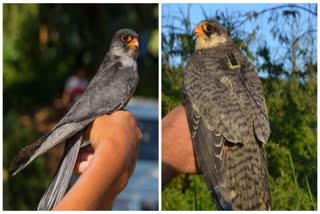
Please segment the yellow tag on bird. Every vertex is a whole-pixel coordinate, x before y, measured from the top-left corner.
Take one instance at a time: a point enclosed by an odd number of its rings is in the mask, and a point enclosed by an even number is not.
[[[240,68],[241,66],[237,59],[236,58],[231,52],[230,54],[228,54],[226,55],[228,68],[233,70],[234,69]]]

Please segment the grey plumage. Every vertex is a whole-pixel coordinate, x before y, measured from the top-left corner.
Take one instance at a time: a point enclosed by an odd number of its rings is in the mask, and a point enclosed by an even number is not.
[[[66,191],[70,181],[72,174],[73,168],[68,166],[74,166],[76,161],[78,152],[79,152],[81,143],[81,139],[83,132],[80,132],[68,139],[65,145],[63,157],[62,157],[58,167],[48,189],[42,197],[38,205],[38,210],[49,210],[53,209],[64,195]]]
[[[24,148],[11,163],[10,169],[14,175],[21,171],[34,160],[52,148],[61,143],[66,143],[63,157],[46,193],[42,198],[37,209],[52,209],[62,198],[67,188],[75,163],[81,143],[81,136],[94,119],[99,116],[106,114],[110,114],[115,111],[123,109],[126,105],[131,97],[137,85],[138,81],[137,65],[136,61],[138,56],[138,34],[130,29],[121,29],[114,34],[109,49],[97,73],[90,82],[86,90],[69,111],[57,124],[53,129],[34,143]]]
[[[253,66],[227,34],[223,27],[217,21],[201,21],[195,29],[196,41],[196,49],[190,58],[184,76],[182,93],[198,167],[205,178],[209,190],[219,209],[230,209],[245,210],[258,209],[262,210],[271,209],[271,200],[266,158],[263,144],[267,142],[270,132],[268,117],[261,82],[257,76]]]

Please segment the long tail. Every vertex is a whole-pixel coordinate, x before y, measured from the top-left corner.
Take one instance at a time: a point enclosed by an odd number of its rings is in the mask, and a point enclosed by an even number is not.
[[[27,146],[23,149],[19,153],[12,162],[9,169],[14,175],[22,170],[34,160],[48,151],[57,145],[65,141],[72,136],[79,132],[87,126],[93,119],[92,118],[79,122],[74,122],[65,124],[61,126],[55,128],[51,131],[39,139],[39,140],[32,144]]]
[[[13,172],[13,175],[15,175],[25,168],[24,164],[28,162],[28,161],[32,156],[41,146],[47,139],[51,132],[49,132],[34,143],[29,145],[22,149],[19,153],[14,159],[11,163],[9,169],[10,172]]]
[[[45,193],[42,197],[38,205],[38,210],[50,210],[54,208],[64,195],[67,189],[75,164],[81,144],[82,132],[80,132],[75,135],[69,139],[66,142],[63,156],[55,173],[53,177],[49,187]]]
[[[263,144],[256,139],[252,139],[251,141],[244,144],[237,144],[227,143],[226,172],[226,180],[229,191],[229,194],[233,209],[238,210],[271,210],[271,199],[269,182],[268,177],[267,161],[265,155]]]
[[[206,124],[201,117],[192,108],[188,103],[185,106],[195,154],[198,166],[205,179],[209,191],[216,204],[218,209],[225,210],[267,210],[271,209],[271,200],[267,167],[267,162],[263,145],[258,139],[248,136],[248,140],[244,143],[231,143],[226,140],[222,134],[216,131]]]

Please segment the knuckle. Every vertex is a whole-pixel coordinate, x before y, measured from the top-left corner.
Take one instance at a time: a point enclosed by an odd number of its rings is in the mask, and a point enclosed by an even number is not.
[[[120,189],[122,189],[122,190],[126,188],[128,184],[129,180],[129,176],[127,175],[123,176],[123,177],[122,181],[120,185]]]
[[[138,137],[139,141],[141,141],[143,137],[143,135],[140,128],[137,128],[138,133]]]
[[[125,114],[129,116],[132,116],[131,112],[127,111],[123,111],[124,113]]]

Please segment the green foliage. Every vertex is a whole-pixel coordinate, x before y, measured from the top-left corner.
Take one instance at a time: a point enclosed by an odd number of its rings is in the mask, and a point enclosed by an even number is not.
[[[14,111],[10,111],[5,115],[5,119],[3,125],[4,140],[3,147],[3,162],[4,166],[3,173],[4,201],[3,199],[4,209],[9,210],[17,210],[15,209],[25,210],[36,207],[38,201],[45,190],[50,179],[47,168],[43,159],[38,160],[36,163],[31,165],[24,170],[23,175],[11,176],[8,171],[7,166],[9,166],[10,162],[17,153],[17,149],[22,149],[22,147],[30,143],[40,135],[21,124],[20,116]]]
[[[162,79],[166,80],[162,82],[162,114],[164,115],[170,110],[174,107],[181,103],[181,87],[182,83],[183,69],[182,67],[178,68],[170,67],[166,67],[166,65],[163,65]]]
[[[131,28],[139,32],[142,39],[140,43],[142,52],[138,64],[140,75],[140,83],[137,88],[136,95],[154,97],[158,96],[157,86],[158,82],[158,31],[157,4],[125,4],[121,5],[115,4],[106,5],[92,4],[88,5],[46,4],[4,4],[3,13],[4,28],[3,37],[4,68],[3,72],[4,86],[4,110],[6,111],[10,108],[14,108],[20,111],[28,111],[31,106],[47,104],[62,93],[65,80],[74,73],[75,69],[79,64],[83,64],[88,72],[87,75],[89,79],[95,74],[108,48],[112,36],[118,29],[126,27]]]
[[[273,50],[270,48],[272,41],[263,41],[258,43],[258,47],[254,49],[249,45],[257,39],[259,25],[253,32],[245,31],[240,26],[246,21],[258,19],[263,14],[270,12],[270,17],[277,12],[278,19],[271,18],[269,23],[274,25],[274,29],[278,29],[282,26],[276,22],[282,15],[287,18],[286,23],[298,22],[298,12],[292,12],[299,10],[299,6],[291,5],[289,11],[280,12],[283,7],[287,9],[288,5],[280,5],[276,8],[266,9],[260,12],[253,11],[244,15],[237,13],[230,14],[224,11],[218,11],[214,18],[220,21],[226,28],[234,40],[243,51],[256,65],[258,72],[265,74],[262,79],[271,128],[271,135],[265,146],[268,160],[268,167],[271,189],[273,210],[316,210],[317,206],[317,75],[317,63],[307,50],[315,49],[313,42],[307,42],[303,37],[299,37],[306,43],[299,43],[296,47],[291,44],[297,42],[296,38],[281,34],[281,31],[274,32],[274,38],[284,45],[290,55],[280,60],[275,60]],[[179,46],[185,43],[175,41],[182,38],[177,36],[184,30],[176,29],[173,25],[169,27],[168,33],[163,34],[163,55],[165,59],[162,66],[162,116],[166,115],[171,109],[181,102],[181,94],[180,90],[183,74],[183,70],[186,62],[178,59],[183,58],[191,53],[179,53],[188,49]],[[215,209],[202,176],[181,174],[172,181],[162,192],[162,210],[198,210]],[[188,19],[187,12],[182,12],[180,19]],[[309,53],[307,54],[296,54],[294,53]],[[297,63],[304,62],[304,64]]]
[[[311,210],[315,208],[314,202],[317,194],[317,172],[316,168],[317,154],[316,124],[317,123],[316,112],[316,79],[301,83],[295,76],[287,80],[279,80],[271,79],[265,82],[264,86],[267,99],[272,133],[269,141],[266,145],[267,155],[269,162],[269,172],[272,177],[273,203],[275,209],[296,210]],[[288,205],[282,202],[288,200]],[[309,183],[312,188],[308,190]],[[277,202],[282,201],[281,206]],[[296,207],[292,206],[293,203]]]
[[[212,201],[207,198],[211,198],[210,194],[207,190],[204,180],[203,176],[197,175],[193,175],[181,174],[174,178],[163,191],[162,196],[163,199],[162,204],[163,209],[168,210],[216,210],[215,205]]]

